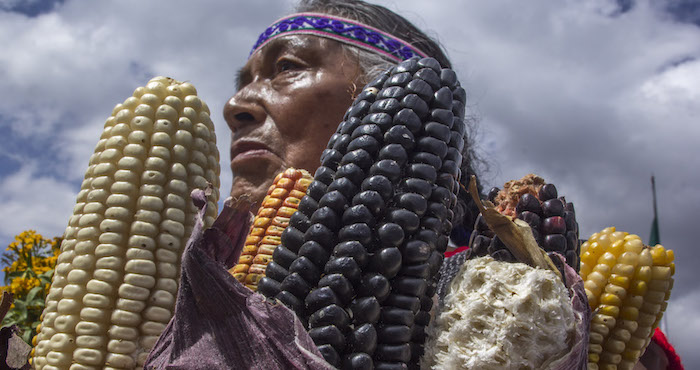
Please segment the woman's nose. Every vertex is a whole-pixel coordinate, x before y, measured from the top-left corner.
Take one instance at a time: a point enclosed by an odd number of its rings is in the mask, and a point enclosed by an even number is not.
[[[238,91],[224,106],[224,117],[230,129],[234,133],[248,126],[262,124],[266,118],[266,112],[262,105],[258,91],[249,85]]]

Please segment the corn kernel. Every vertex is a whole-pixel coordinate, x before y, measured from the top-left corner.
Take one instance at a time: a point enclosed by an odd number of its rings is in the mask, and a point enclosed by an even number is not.
[[[653,264],[653,259],[650,248],[644,248],[640,254],[639,263],[640,266],[652,266]]]
[[[651,249],[651,252],[654,266],[655,265],[664,265],[666,262],[666,254],[664,249],[661,245],[657,245]]]
[[[272,225],[267,228],[266,233],[268,235],[277,236],[281,236],[285,228],[284,227],[280,227],[275,225]]]
[[[630,285],[630,279],[629,277],[615,274],[611,274],[608,280],[610,282],[609,283],[628,289]]]
[[[284,206],[277,211],[276,215],[280,217],[283,217],[290,218],[296,210],[297,209],[293,208]]]
[[[617,257],[613,254],[609,252],[605,252],[598,260],[598,264],[603,264],[607,265],[612,268],[617,262]]]
[[[637,238],[630,238],[626,237],[625,244],[625,251],[627,252],[631,252],[637,255],[639,255],[643,249],[644,245],[642,241]]]
[[[592,332],[588,335],[590,335],[590,343],[595,344],[602,344],[604,340],[604,338],[600,333]]]
[[[253,263],[256,264],[266,265],[272,260],[272,256],[271,255],[259,254],[258,255],[257,254],[253,260]]]
[[[658,266],[654,265],[656,266],[652,266],[652,280],[669,280],[671,277],[671,268],[666,266]]]
[[[666,297],[666,292],[664,291],[653,291],[649,290],[645,296],[645,301],[649,301],[650,302],[659,304],[663,303]]]
[[[639,315],[638,320],[637,320],[640,327],[651,327],[654,322],[655,322],[656,318],[656,314],[650,314],[642,312],[640,312]],[[640,330],[639,328],[638,331]]]
[[[594,323],[603,325],[610,329],[614,328],[616,323],[616,319],[615,318],[608,315],[600,314],[596,314],[598,315],[594,315],[591,321],[592,322],[591,327]]]
[[[280,227],[285,228],[289,225],[289,219],[290,218],[277,216],[278,217],[273,218],[272,221],[272,225]]]
[[[619,320],[618,323],[617,327],[624,329],[631,333],[635,333],[638,328],[638,324],[636,321],[626,320]]]
[[[609,338],[605,344],[603,346],[604,349],[610,353],[621,355],[625,348],[625,343],[622,341],[617,339]],[[621,356],[620,356],[618,361],[617,362],[621,361]]]
[[[626,321],[634,321],[637,319],[639,311],[638,308],[626,306],[628,307],[623,307],[621,310],[620,317]]]
[[[623,344],[630,340],[631,337],[631,333],[627,330],[618,327],[617,326],[615,330],[613,330],[612,337],[622,342]]]
[[[306,193],[307,190],[312,181],[311,179],[304,178],[300,179],[299,179],[295,185],[294,190],[297,190]]]
[[[249,268],[249,265],[245,264],[237,264],[229,271],[233,273],[231,274],[243,273],[247,273]]]
[[[630,252],[628,251],[622,253],[618,261],[620,263],[629,265],[635,267],[637,266],[639,259],[639,254],[634,252]]]
[[[673,250],[666,250],[666,257],[665,259],[667,265],[675,260],[675,256]]]
[[[261,217],[265,217],[270,218],[274,217],[276,213],[276,210],[273,208],[267,208],[261,207],[258,212],[257,216]]]
[[[629,278],[633,278],[635,271],[635,266],[627,264],[619,263],[614,266],[611,273]]]
[[[655,315],[661,311],[661,305],[657,303],[653,303],[648,301],[646,301],[642,306],[640,310],[641,311],[645,313]]]
[[[262,243],[258,249],[258,252],[259,254],[272,255],[277,246],[278,245],[263,244]]]
[[[279,187],[277,187],[271,192],[270,197],[281,199],[285,198],[289,192],[287,189]]]
[[[652,274],[651,266],[639,266],[636,271],[635,274],[634,279],[637,280],[641,281],[648,282],[651,280]]]
[[[644,298],[645,297],[636,295],[628,294],[624,301],[624,305],[626,306],[633,307],[640,310],[644,302]]]
[[[604,276],[609,276],[609,275],[611,272],[612,268],[609,266],[605,264],[597,264],[593,269],[593,271],[596,271],[600,273]]]
[[[614,242],[620,241],[624,241],[626,236],[630,233],[626,233],[628,232],[614,231],[616,232],[611,233],[611,240]]]
[[[630,349],[630,344],[628,341],[627,345],[627,349],[622,353],[623,361],[630,361],[635,362],[639,359],[640,355],[641,355],[639,350],[634,350]]]
[[[635,281],[629,289],[630,293],[636,296],[643,296],[647,293],[648,287],[647,283],[643,281]]]
[[[280,187],[287,189],[293,189],[295,181],[292,179],[283,177],[278,181],[277,186]]]
[[[595,295],[593,295],[593,293],[587,290],[586,289],[586,293],[588,298],[589,306],[590,306],[592,310],[594,310],[598,307],[598,303],[597,296]]]
[[[605,351],[601,353],[600,358],[600,362],[615,365],[621,362],[622,358],[621,354]],[[617,367],[613,367],[614,370]]]
[[[257,228],[265,228],[270,225],[271,221],[271,219],[266,217],[256,217],[254,221],[253,226]]]
[[[598,258],[604,253],[606,244],[597,241],[590,244],[587,250],[591,255],[597,259]]]
[[[286,170],[282,172],[282,177],[285,177],[291,179],[295,181],[302,177],[304,175],[301,171],[294,168],[287,168]]]
[[[584,288],[588,291],[593,295],[597,297],[598,296],[599,296],[602,290],[603,289],[594,282],[590,280],[587,280],[584,284]]]
[[[256,231],[254,228],[252,231],[251,229],[251,234],[248,235],[245,242],[246,245],[253,244],[254,244],[260,241],[261,237],[260,235],[251,235]]]
[[[625,244],[623,240],[618,240],[614,242],[613,242],[611,246],[607,249],[607,252],[611,253],[617,257],[619,257],[624,251],[624,244]]]
[[[603,350],[602,345],[598,344],[590,344],[589,347],[589,355],[592,354],[598,354],[602,353]]]
[[[671,280],[670,279],[668,280],[653,280],[648,283],[648,286],[649,290],[656,291],[661,291],[665,292],[670,289],[671,284]]]
[[[620,312],[620,308],[618,306],[602,304],[598,306],[598,313],[601,314],[616,318],[618,317]]]
[[[281,240],[280,236],[272,235],[265,235],[260,242],[264,244],[277,245],[281,244]]]
[[[621,299],[624,299],[627,293],[626,289],[623,288],[613,284],[607,284],[604,289],[605,293],[608,293],[618,297]]]
[[[262,204],[263,207],[275,208],[279,208],[282,204],[283,202],[281,199],[269,197],[269,198],[266,197]]]
[[[264,275],[266,267],[266,265],[261,264],[253,263],[248,271],[249,274],[260,274]]]
[[[606,276],[605,276],[600,273],[596,271],[595,271],[591,273],[590,273],[587,280],[593,282],[596,286],[600,287],[604,287],[607,281],[607,280]]]
[[[286,207],[295,208],[299,206],[301,198],[287,197],[289,198],[286,198],[282,204],[282,205]]]
[[[241,255],[253,255],[257,254],[258,250],[258,248],[256,244],[253,244],[249,245],[244,245]]]

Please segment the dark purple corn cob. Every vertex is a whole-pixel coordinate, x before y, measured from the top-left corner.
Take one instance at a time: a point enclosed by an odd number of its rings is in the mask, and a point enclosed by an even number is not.
[[[465,94],[452,70],[444,69],[432,58],[406,60],[367,85],[349,109],[321,157],[321,165],[282,238],[282,252],[273,254],[270,272],[259,283],[259,291],[269,297],[275,297],[293,309],[308,326],[309,333],[328,362],[338,367],[354,369],[401,369],[417,363],[422,351],[439,270],[451,230],[460,177],[465,128],[463,121]]]
[[[528,175],[519,181],[516,191],[524,194],[506,195],[497,188],[493,188],[489,193],[488,199],[496,205],[500,212],[514,216],[528,223],[539,246],[547,252],[556,252],[565,256],[568,265],[579,271],[580,263],[579,257],[580,249],[580,244],[578,236],[578,224],[575,217],[574,207],[572,203],[567,203],[564,197],[560,197],[555,186],[534,175]],[[475,222],[474,231],[469,242],[472,258],[488,254],[498,260],[507,261],[515,261],[514,257],[507,249],[500,239],[489,228],[480,214]],[[513,181],[505,185],[513,187]],[[523,189],[527,187],[531,188],[527,192]]]

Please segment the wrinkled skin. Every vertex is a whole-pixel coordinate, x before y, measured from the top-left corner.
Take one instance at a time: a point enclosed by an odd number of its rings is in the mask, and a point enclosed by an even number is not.
[[[352,101],[353,86],[359,79],[360,74],[357,63],[346,57],[340,44],[335,41],[308,35],[290,35],[273,40],[254,53],[239,73],[238,91],[224,106],[224,116],[232,133],[231,156],[231,166],[234,176],[231,193],[233,197],[247,196],[259,205],[276,174],[288,167],[303,168],[313,173],[319,165],[320,155]]]

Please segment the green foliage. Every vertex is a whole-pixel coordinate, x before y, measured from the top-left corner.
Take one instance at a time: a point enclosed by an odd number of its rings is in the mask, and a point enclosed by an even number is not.
[[[22,331],[22,337],[26,342],[31,344],[32,338],[36,333],[44,307],[46,296],[49,290],[61,243],[61,238],[47,239],[33,230],[29,230],[18,234],[2,255],[1,262],[8,266],[3,269],[5,273],[5,285],[2,289],[11,293],[15,299],[11,309],[2,321],[2,326],[17,325]]]

